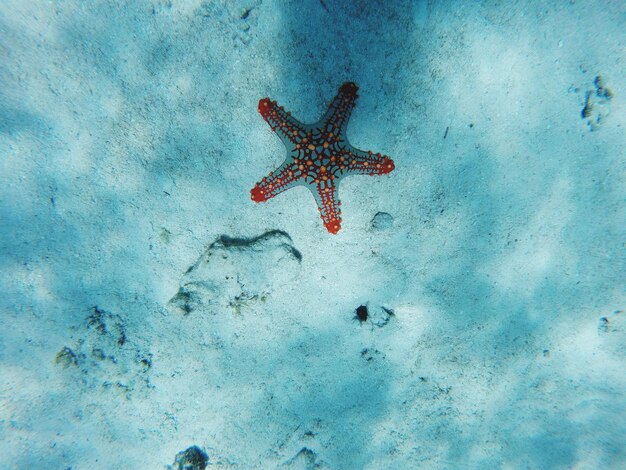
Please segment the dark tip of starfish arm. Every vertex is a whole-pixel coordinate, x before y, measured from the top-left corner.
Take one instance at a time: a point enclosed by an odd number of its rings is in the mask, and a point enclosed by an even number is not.
[[[384,157],[382,163],[381,170],[380,168],[381,174],[386,174],[392,172],[395,168],[395,164],[393,160],[387,157]]]
[[[257,203],[266,201],[268,198],[266,194],[258,184],[250,191],[251,195],[251,199]]]
[[[264,99],[259,100],[258,109],[259,112],[263,117],[266,121],[273,108],[271,100],[268,98],[262,98]]]
[[[347,95],[352,96],[356,96],[356,93],[358,89],[358,86],[353,82],[345,82],[340,88],[340,92]]]
[[[340,231],[341,227],[341,220],[331,220],[331,221],[324,223],[324,225],[328,231],[328,232],[332,234],[336,234]]]

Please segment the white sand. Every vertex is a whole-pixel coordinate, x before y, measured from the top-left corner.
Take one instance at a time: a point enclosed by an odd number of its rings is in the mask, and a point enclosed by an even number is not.
[[[156,469],[172,463],[177,452],[195,444],[207,450],[211,466],[322,468],[626,468],[626,435],[625,146],[626,9],[621,1],[524,2],[182,1],[107,2],[6,0],[0,4],[0,414],[0,467],[15,469]],[[249,199],[253,184],[283,161],[285,149],[256,111],[258,99],[269,95],[304,122],[317,121],[341,84],[349,79],[360,85],[360,97],[347,131],[354,146],[391,155],[397,170],[383,177],[354,176],[341,182],[343,229],[334,237],[325,231],[309,191],[299,187],[258,206]],[[170,301],[189,278],[184,272],[210,253],[196,282],[197,300],[187,315]],[[209,248],[220,236],[255,238],[272,229],[287,233],[247,247]],[[377,212],[392,214],[392,227],[373,230],[370,222]],[[597,96],[594,78],[600,74],[613,97]],[[358,305],[367,305],[372,317],[364,324],[353,318]],[[592,92],[588,119],[581,118],[587,91]]]

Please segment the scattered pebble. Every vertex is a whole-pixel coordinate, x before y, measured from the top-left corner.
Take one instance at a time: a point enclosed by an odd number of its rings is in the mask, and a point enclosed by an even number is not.
[[[590,131],[597,131],[604,122],[610,111],[610,102],[613,96],[613,92],[607,87],[601,74],[598,74],[594,79],[593,83],[596,90],[586,90],[585,95],[584,104],[580,114],[582,118],[588,126]]]
[[[57,354],[55,358],[55,362],[60,365],[66,368],[72,365],[77,366],[77,357],[70,347],[64,346]]]
[[[363,305],[360,305],[356,310],[356,318],[361,322],[363,322],[367,321],[368,317],[368,311],[367,306]]]
[[[355,311],[354,319],[359,321],[361,323],[368,321],[374,326],[381,327],[387,325],[391,318],[395,316],[392,309],[382,306],[371,310],[365,305],[360,305]]]
[[[204,470],[207,468],[209,457],[202,449],[196,446],[192,446],[185,450],[180,452],[176,455],[174,465],[168,466],[169,470]]]

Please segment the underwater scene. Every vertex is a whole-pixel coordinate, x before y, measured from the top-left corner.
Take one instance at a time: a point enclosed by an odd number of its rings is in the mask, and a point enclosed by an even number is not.
[[[626,3],[621,0],[91,0],[2,0],[0,10],[0,468],[57,470],[353,469],[626,469]]]

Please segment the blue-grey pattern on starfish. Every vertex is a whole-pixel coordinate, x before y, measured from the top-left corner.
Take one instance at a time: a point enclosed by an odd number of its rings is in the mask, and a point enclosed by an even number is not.
[[[251,191],[251,199],[256,202],[263,202],[295,186],[307,186],[315,197],[325,228],[334,235],[341,229],[341,213],[338,195],[338,183],[345,176],[358,174],[379,175],[389,173],[395,168],[393,160],[379,153],[366,152],[351,146],[346,137],[347,124],[358,97],[356,84],[348,82],[342,85],[323,118],[317,123],[308,125],[299,122],[274,101],[266,98],[260,100],[258,110],[274,132],[280,137],[288,152],[287,157],[280,167],[261,180]]]

